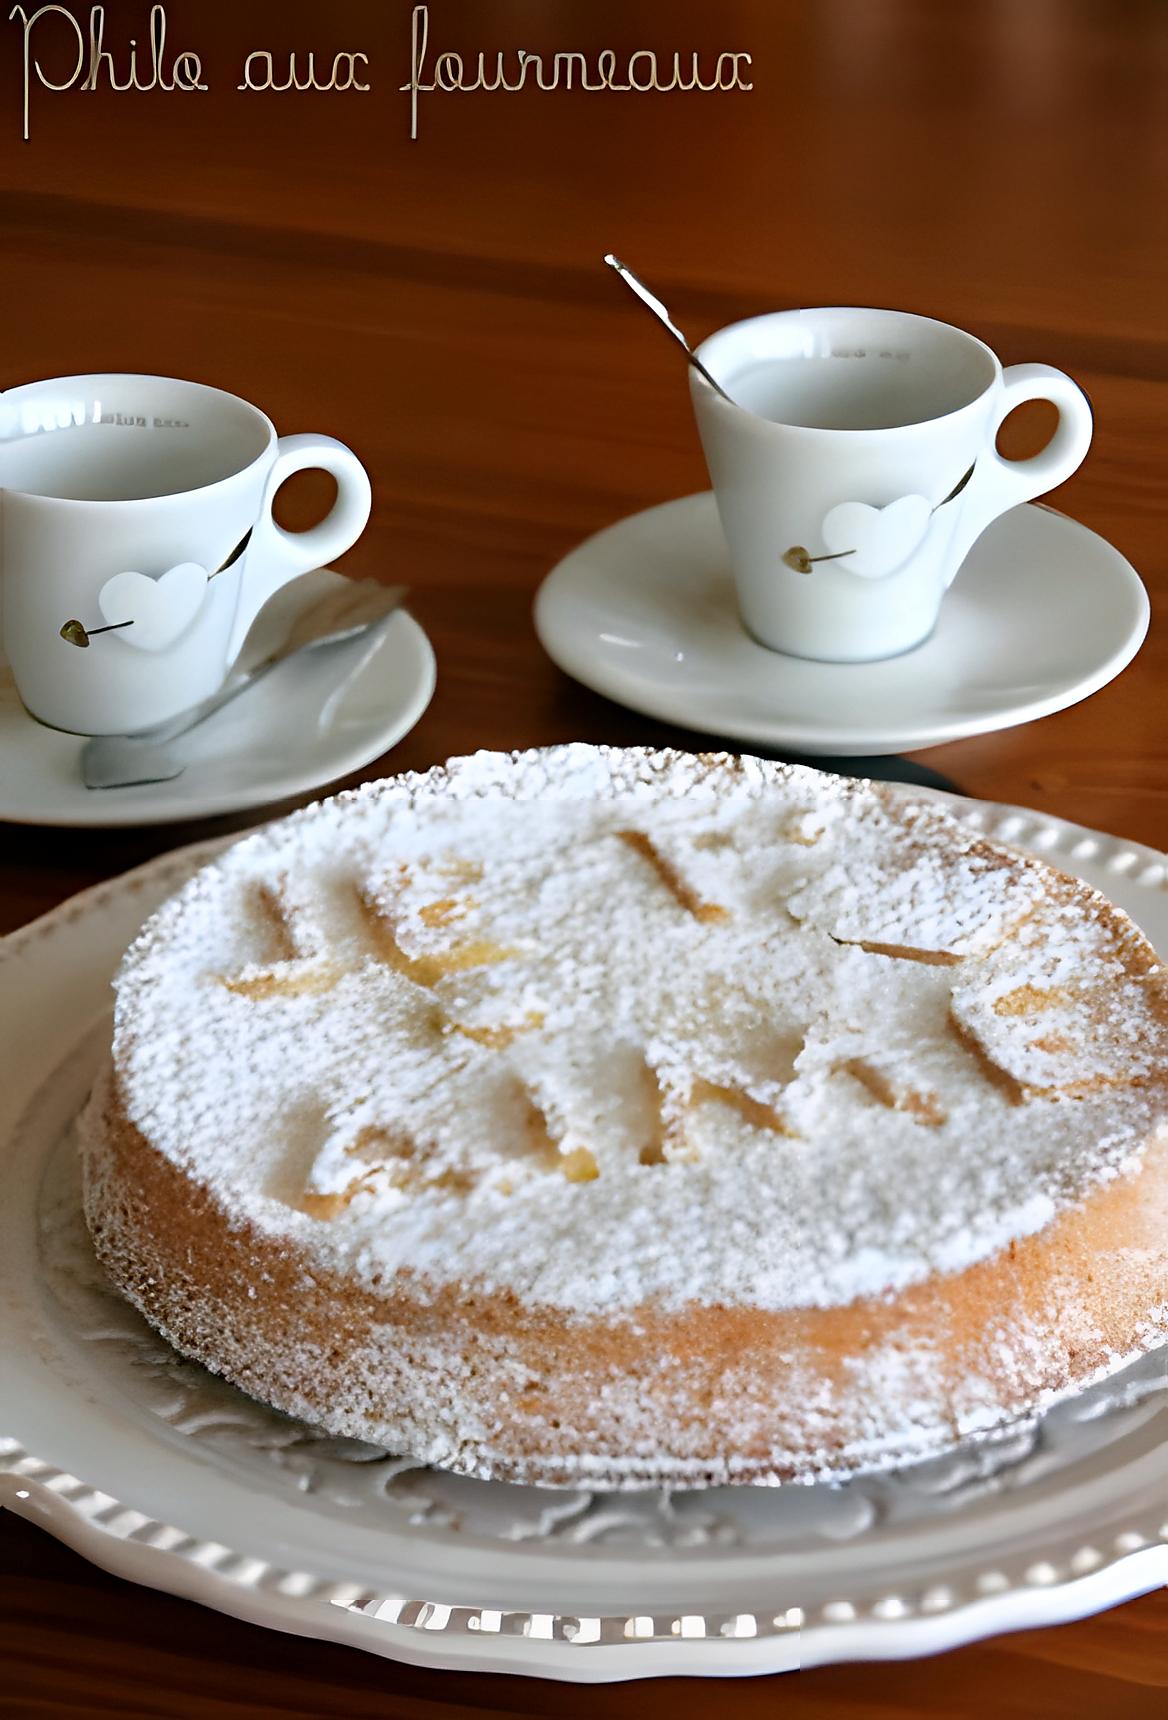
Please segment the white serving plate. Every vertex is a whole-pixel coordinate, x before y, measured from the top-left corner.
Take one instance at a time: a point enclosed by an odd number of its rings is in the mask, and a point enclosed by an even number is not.
[[[1162,1350],[1109,1384],[1052,1410],[1047,1417],[894,1476],[825,1486],[608,1496],[484,1483],[411,1467],[356,1443],[325,1438],[260,1406],[176,1355],[100,1280],[79,1215],[69,1131],[108,1033],[109,981],[122,950],[147,914],[218,844],[175,852],[70,901],[0,944],[0,1136],[5,1198],[0,1205],[0,1501],[115,1573],[271,1627],[342,1641],[412,1663],[595,1681],[667,1674],[767,1673],[844,1660],[917,1656],[998,1632],[1078,1618],[1168,1582],[1168,1358]],[[1018,809],[953,800],[960,815],[988,833],[1030,849],[1103,888],[1168,950],[1168,863],[1151,850]]]

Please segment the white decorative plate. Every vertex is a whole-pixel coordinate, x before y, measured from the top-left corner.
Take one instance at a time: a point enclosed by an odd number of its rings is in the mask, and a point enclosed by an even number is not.
[[[653,1675],[769,1672],[847,1659],[915,1656],[1005,1630],[1080,1617],[1168,1582],[1168,1358],[1163,1351],[1043,1418],[893,1476],[839,1485],[617,1496],[482,1483],[415,1468],[370,1447],[324,1437],[256,1404],[175,1354],[100,1280],[79,1214],[70,1131],[107,1033],[110,974],[143,917],[213,851],[211,845],[175,853],[77,898],[0,944],[0,1500],[111,1571],[254,1621],[435,1667],[507,1670],[586,1682]],[[1012,808],[954,801],[961,816],[1102,886],[1168,950],[1168,863],[1150,850]]]
[[[1091,530],[1039,503],[1015,507],[993,522],[969,553],[929,639],[910,652],[878,663],[817,663],[768,650],[747,635],[739,619],[726,547],[711,491],[673,500],[620,521],[578,545],[548,576],[537,594],[534,623],[543,646],[560,667],[587,686],[635,710],[695,730],[773,749],[823,756],[869,756],[916,750],[1034,720],[1077,703],[1111,681],[1135,657],[1149,627],[1150,603],[1139,577],[1120,552]]]
[[[190,763],[173,781],[94,791],[82,784],[79,765],[83,738],[42,726],[24,710],[7,665],[0,659],[0,821],[72,827],[138,826],[201,818],[285,801],[339,780],[384,754],[417,724],[429,703],[435,687],[435,654],[422,627],[404,610],[395,615],[373,647],[360,638],[291,659],[197,728],[182,744]],[[295,581],[275,598],[265,617],[277,610],[288,620],[343,581],[343,576],[323,568]]]

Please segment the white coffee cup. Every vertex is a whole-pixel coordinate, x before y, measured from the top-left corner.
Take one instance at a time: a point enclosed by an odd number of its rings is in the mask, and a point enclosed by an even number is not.
[[[1055,487],[1077,470],[1090,445],[1093,417],[1085,394],[1067,375],[1045,364],[1019,364],[1005,370],[983,341],[929,318],[886,310],[839,308],[786,311],[739,322],[712,335],[697,351],[730,398],[729,402],[691,369],[691,395],[731,562],[743,625],[765,647],[803,657],[838,662],[870,661],[906,652],[927,638],[936,624],[942,600],[974,542],[996,516]],[[1045,449],[1031,459],[1010,462],[997,453],[994,441],[1002,421],[1020,402],[1048,399],[1059,409],[1058,429]]]
[[[267,415],[241,399],[201,384],[157,377],[115,374],[61,378],[18,387],[0,396],[0,634],[21,698],[32,715],[52,726],[84,734],[120,733],[166,721],[220,687],[258,610],[280,586],[342,554],[362,533],[370,512],[370,481],[356,456],[341,443],[322,434],[279,437]],[[288,475],[305,468],[323,468],[337,480],[337,498],[328,516],[310,531],[288,533],[272,517],[272,499]],[[60,633],[66,623],[76,622],[90,644],[80,649]],[[224,567],[245,537],[247,547]]]

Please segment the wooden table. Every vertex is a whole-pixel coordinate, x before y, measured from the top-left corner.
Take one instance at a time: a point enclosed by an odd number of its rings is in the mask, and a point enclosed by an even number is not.
[[[0,22],[0,207],[5,295],[2,385],[92,368],[193,375],[262,402],[283,430],[327,429],[355,445],[375,480],[375,516],[347,569],[407,581],[439,655],[439,693],[418,730],[368,773],[427,765],[456,751],[579,739],[695,742],[572,685],[542,656],[530,624],[530,599],[542,574],[572,542],[625,512],[705,485],[679,362],[598,262],[610,247],[643,269],[694,335],[749,311],[796,303],[889,303],[961,323],[987,339],[1006,362],[1037,358],[1068,368],[1092,393],[1098,429],[1089,463],[1055,500],[1128,553],[1161,601],[1168,581],[1163,515],[1168,281],[1166,64],[1168,12],[1154,0],[712,0],[435,1],[432,51],[680,48],[753,54],[751,94],[453,94],[422,97],[419,139],[408,138],[409,5],[268,0],[241,8],[172,0],[167,21],[174,48],[198,46],[212,87],[206,94],[33,91],[31,143],[20,142],[19,26]],[[1168,1683],[1168,1596],[1160,1593],[1090,1622],[1002,1639],[922,1663],[822,1670],[793,1679],[587,1690],[498,1678],[425,1674],[343,1649],[272,1635],[104,1576],[12,1516],[0,1517],[0,1709],[18,1715],[233,1716],[636,1712],[646,1697],[674,1712],[879,1715],[1162,1715]],[[1140,658],[1115,684],[1076,709],[1023,728],[931,750],[923,761],[969,794],[1022,803],[1160,846],[1168,840],[1167,642],[1156,621]],[[13,928],[88,884],[214,827],[189,825],[106,835],[0,827],[2,928]],[[244,94],[234,89],[244,52],[267,46],[368,53],[370,92]],[[144,4],[108,6],[107,46],[146,32]],[[286,518],[306,524],[328,498],[308,479],[287,494]],[[1019,450],[1045,428],[1031,421],[1011,433]]]

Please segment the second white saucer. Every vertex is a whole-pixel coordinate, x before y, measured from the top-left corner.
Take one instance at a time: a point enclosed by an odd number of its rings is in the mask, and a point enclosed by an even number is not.
[[[0,821],[71,827],[138,826],[202,818],[283,802],[330,784],[378,759],[414,727],[427,707],[435,687],[435,659],[425,631],[405,610],[398,611],[374,643],[359,638],[293,657],[193,731],[183,746],[189,762],[183,774],[171,781],[92,791],[84,787],[79,770],[83,738],[44,727],[23,710],[9,669],[0,662]],[[273,599],[289,620],[343,582],[343,576],[324,568],[299,578]]]
[[[547,577],[536,598],[535,623],[542,644],[559,667],[594,690],[653,717],[731,739],[808,754],[861,756],[910,751],[1026,722],[1075,704],[1111,681],[1133,659],[1147,632],[1150,610],[1144,586],[1126,559],[1096,533],[1040,504],[1020,506],[1000,517],[977,542],[942,609],[939,625],[928,641],[903,656],[869,664],[820,663],[771,652],[747,636],[739,621],[725,546],[712,493],[706,491],[655,507],[619,522],[579,545]]]

